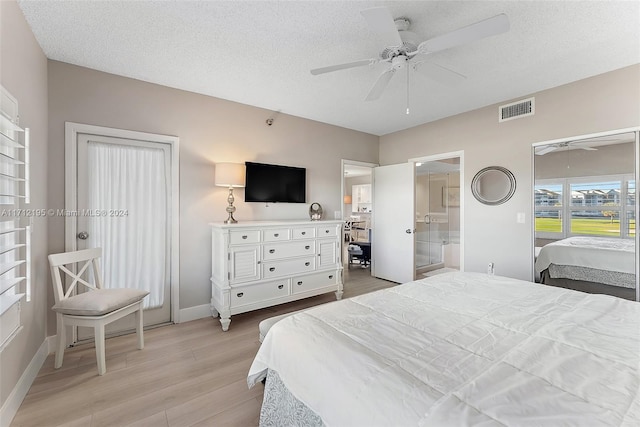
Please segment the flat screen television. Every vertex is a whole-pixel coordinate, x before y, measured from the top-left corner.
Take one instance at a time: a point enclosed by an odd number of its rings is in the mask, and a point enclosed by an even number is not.
[[[306,169],[302,168],[260,163],[246,162],[246,179],[244,192],[245,196],[245,202],[272,202],[295,203],[306,203]]]

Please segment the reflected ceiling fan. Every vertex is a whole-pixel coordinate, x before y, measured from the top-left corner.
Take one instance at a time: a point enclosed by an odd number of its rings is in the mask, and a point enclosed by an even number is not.
[[[584,144],[589,144],[592,142],[585,142],[567,141],[563,142],[540,146],[535,147],[534,151],[536,155],[544,155],[558,150],[565,149],[565,150],[572,149],[580,149],[590,151],[597,151],[597,148],[592,147]],[[610,141],[608,140],[598,140],[601,142]]]
[[[387,68],[379,77],[365,99],[371,101],[379,98],[396,72],[406,69],[408,74],[410,68],[414,69],[439,82],[450,85],[458,83],[465,79],[463,75],[427,60],[430,54],[466,44],[494,35],[500,34],[509,30],[509,19],[504,13],[422,42],[420,37],[409,30],[410,22],[407,18],[394,19],[388,9],[383,6],[360,11],[371,30],[384,40],[385,45],[378,58],[367,59],[319,68],[311,70],[311,74],[317,75],[345,69],[377,64],[383,62],[387,64]],[[407,97],[410,90],[407,86]],[[407,105],[407,115],[409,110]]]

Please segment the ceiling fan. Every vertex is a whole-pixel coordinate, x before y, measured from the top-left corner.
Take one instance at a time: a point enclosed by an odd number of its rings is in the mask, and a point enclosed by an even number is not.
[[[592,147],[587,145],[581,145],[587,143],[583,143],[571,141],[567,141],[558,143],[540,146],[535,147],[534,151],[536,155],[543,155],[562,149],[567,149],[576,148],[589,151],[597,151],[597,148]]]
[[[410,20],[406,18],[393,19],[389,10],[383,6],[360,11],[371,30],[382,38],[385,43],[384,49],[380,52],[379,57],[324,67],[311,70],[311,74],[317,75],[340,70],[375,64],[383,62],[387,64],[387,68],[379,77],[365,99],[371,101],[379,98],[396,72],[406,69],[408,74],[410,68],[414,69],[439,82],[450,85],[458,83],[467,77],[427,60],[430,54],[470,43],[487,37],[509,31],[509,19],[504,13],[439,36],[420,42],[420,37],[409,30]],[[407,105],[407,115],[409,110]]]

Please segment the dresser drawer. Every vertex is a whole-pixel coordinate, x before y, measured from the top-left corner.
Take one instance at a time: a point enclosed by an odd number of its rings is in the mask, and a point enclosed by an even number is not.
[[[339,228],[334,225],[331,225],[327,226],[318,226],[317,229],[317,236],[318,238],[329,237],[334,237],[338,236],[338,229]]]
[[[250,243],[259,243],[261,239],[261,234],[260,230],[238,230],[234,231],[230,231],[230,238],[229,240],[231,245]]]
[[[303,228],[294,228],[292,231],[292,235],[293,239],[301,239],[314,238],[316,235],[316,229],[313,227],[307,227]]]
[[[289,295],[289,279],[282,279],[282,280],[245,286],[236,286],[232,288],[230,294],[231,306],[232,308],[255,303],[276,298],[283,297]]]
[[[276,260],[293,257],[308,256],[315,254],[316,241],[301,241],[299,242],[275,243],[265,243],[263,246],[263,252],[262,257],[263,261]]]
[[[300,293],[336,284],[338,283],[338,271],[334,270],[325,272],[302,276],[292,277],[292,294]]]
[[[264,232],[264,239],[263,237],[264,242],[285,241],[290,240],[291,236],[291,230],[288,228],[282,228],[280,229],[265,229]]]
[[[262,263],[262,278],[269,278],[302,273],[313,271],[315,268],[315,256],[310,256],[312,257],[299,258],[288,260],[265,262]]]

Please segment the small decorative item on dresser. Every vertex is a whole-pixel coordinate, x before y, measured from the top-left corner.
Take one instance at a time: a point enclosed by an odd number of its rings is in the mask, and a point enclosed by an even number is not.
[[[322,218],[323,212],[322,208],[320,204],[316,202],[315,202],[310,205],[309,211],[310,219],[313,221],[319,220]]]

